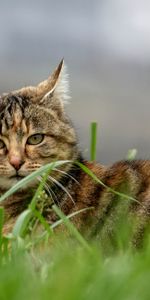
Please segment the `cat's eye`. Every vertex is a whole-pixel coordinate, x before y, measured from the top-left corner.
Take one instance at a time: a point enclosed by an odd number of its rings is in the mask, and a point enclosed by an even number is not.
[[[35,134],[31,136],[30,136],[27,141],[27,144],[31,145],[35,145],[39,144],[43,141],[44,137],[44,134]]]
[[[3,149],[5,147],[5,143],[1,140],[0,141],[0,149]]]

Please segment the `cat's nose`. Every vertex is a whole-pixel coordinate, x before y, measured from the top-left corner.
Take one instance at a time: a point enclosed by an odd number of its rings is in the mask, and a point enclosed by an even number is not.
[[[12,166],[17,170],[19,170],[23,163],[24,163],[22,159],[20,157],[16,156],[11,156],[10,160],[9,161]]]

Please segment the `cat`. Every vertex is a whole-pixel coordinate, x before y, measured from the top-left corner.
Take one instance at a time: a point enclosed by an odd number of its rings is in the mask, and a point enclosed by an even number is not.
[[[78,147],[78,142],[75,130],[73,126],[65,112],[64,105],[69,100],[68,91],[68,78],[63,59],[51,76],[46,80],[35,86],[24,87],[9,93],[2,94],[0,98],[0,193],[1,195],[23,178],[47,163],[59,160],[70,160],[57,170],[53,171],[50,178],[46,184],[45,192],[48,198],[51,198],[52,203],[47,201],[47,209],[42,212],[50,225],[57,220],[56,214],[52,211],[51,206],[55,201],[65,215],[78,211],[84,208],[92,208],[79,214],[71,219],[77,228],[88,236],[97,236],[101,237],[107,235],[113,238],[113,223],[117,223],[120,206],[125,214],[125,221],[127,222],[128,209],[138,222],[138,231],[136,228],[136,235],[135,244],[137,244],[144,231],[144,229],[149,223],[150,201],[150,160],[121,161],[116,163],[111,166],[106,166],[93,162],[86,161],[82,156]],[[36,179],[8,198],[1,203],[5,210],[5,217],[4,234],[9,233],[12,229],[17,218],[28,206],[40,180]],[[103,186],[94,180],[78,166],[74,163],[76,160],[86,166],[99,180],[103,181]],[[124,198],[120,199],[109,189],[106,186],[116,191],[124,192],[136,200],[130,201]],[[51,197],[49,192],[51,188]]]

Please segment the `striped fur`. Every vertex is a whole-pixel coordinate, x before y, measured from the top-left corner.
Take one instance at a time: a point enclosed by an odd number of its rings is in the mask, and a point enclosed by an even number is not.
[[[73,218],[73,221],[79,230],[83,232],[89,237],[95,236],[101,240],[106,236],[114,237],[114,224],[118,224],[119,216],[123,213],[127,222],[132,217],[136,222],[137,226],[134,230],[133,239],[136,245],[140,245],[140,241],[145,229],[149,226],[150,204],[150,161],[121,161],[107,167],[94,163],[85,161],[82,157],[78,148],[76,133],[64,110],[64,103],[68,96],[67,92],[66,75],[64,75],[64,63],[62,61],[49,79],[41,83],[36,87],[27,87],[1,96],[0,101],[0,192],[1,194],[12,186],[22,178],[26,176],[45,164],[55,160],[68,160],[72,161],[52,173],[45,186],[45,192],[48,199],[43,213],[50,225],[56,221],[57,217],[51,208],[52,203],[56,203],[66,215],[70,214],[84,208],[91,208],[91,210],[87,210]],[[5,208],[6,218],[4,229],[5,233],[9,233],[16,219],[22,211],[27,208],[32,196],[38,185],[38,179],[32,182],[17,193],[5,200],[2,204]],[[103,183],[102,185],[95,181],[73,162],[77,160],[82,163],[94,173]],[[39,134],[42,141],[34,145],[28,141],[32,138],[38,138],[34,136]],[[110,189],[127,194],[130,198],[120,197]]]

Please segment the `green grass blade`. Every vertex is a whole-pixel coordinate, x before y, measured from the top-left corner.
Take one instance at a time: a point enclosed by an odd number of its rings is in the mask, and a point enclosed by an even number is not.
[[[59,161],[50,163],[44,166],[43,166],[37,170],[33,172],[32,173],[21,180],[0,197],[0,202],[1,202],[14,193],[19,189],[25,185],[27,184],[38,176],[42,174],[48,170],[53,170],[55,168],[67,163],[70,163],[70,161],[66,161],[68,160],[64,161]]]
[[[1,261],[2,254],[2,250],[3,238],[3,234],[2,229],[3,231],[4,217],[4,208],[2,207],[0,207],[0,259]]]
[[[116,195],[124,198],[135,202],[142,206],[145,209],[144,205],[136,199],[131,196],[125,194],[117,191],[106,185],[98,178],[97,177],[92,171],[83,164],[77,161],[76,164],[77,165],[95,181],[101,185],[105,188],[110,192],[111,192]]]
[[[36,217],[40,222],[43,226],[49,235],[52,235],[53,233],[53,231],[51,227],[47,222],[46,220],[38,210],[37,211],[35,208],[33,212]]]
[[[127,160],[131,161],[135,159],[137,154],[137,149],[129,149],[127,155]]]
[[[2,253],[2,259],[3,257],[6,261],[7,259],[8,261],[10,254],[9,239],[7,237],[3,237],[3,241],[2,244],[3,248]]]
[[[42,193],[49,174],[50,174],[51,169],[49,168],[44,174],[42,180],[39,185],[33,198],[30,204],[29,203],[29,208],[30,208],[35,216],[43,226],[46,230],[49,235],[53,234],[53,231],[50,226],[47,222],[45,218],[44,218],[42,214],[43,209],[42,206],[40,210],[39,207],[37,211],[36,207],[37,199],[39,200],[39,198],[41,199],[41,203],[43,207],[43,202],[44,200],[42,198]]]
[[[0,243],[2,240],[2,233],[4,221],[4,208],[2,207],[0,207]]]
[[[56,205],[53,205],[52,208],[57,215],[61,218],[65,225],[73,236],[75,237],[80,244],[81,245],[87,250],[87,251],[92,252],[91,248],[87,242],[79,232],[76,228],[70,221]]]
[[[34,195],[30,204],[29,205],[30,208],[33,212],[36,206],[36,204],[38,197],[41,197],[41,194],[44,188],[45,183],[49,174],[52,169],[53,168],[49,168],[44,174],[42,180],[39,185]]]
[[[52,234],[52,230],[47,222],[40,212],[36,208],[36,202],[38,198],[38,196],[41,196],[41,193],[43,189],[45,182],[50,171],[50,166],[49,168],[46,172],[43,177],[43,179],[39,185],[27,210],[23,211],[17,220],[13,229],[13,235],[15,236],[19,236],[23,237],[25,234],[27,230],[28,224],[31,218],[34,216],[36,217],[47,231],[50,234]]]
[[[96,159],[96,152],[97,136],[97,124],[96,122],[92,122],[91,125],[91,146],[90,155],[91,161],[95,161]]]
[[[32,240],[32,243],[29,243],[27,247],[30,248],[30,247],[39,243],[42,242],[43,238],[44,240],[45,238],[46,237],[48,232],[47,231],[46,229],[42,234],[37,237],[36,238],[33,242]],[[92,207],[87,207],[89,208],[85,208],[78,211],[70,214],[65,217],[68,219],[73,218],[75,216],[79,214],[88,210],[92,210],[94,208]],[[62,224],[63,222],[63,220],[61,219],[53,223],[50,227],[51,231],[52,229],[51,233],[53,234],[53,229]],[[49,227],[49,224],[48,225]]]
[[[95,208],[93,207],[89,207],[82,209],[72,213],[66,216],[67,219],[73,218],[75,216],[79,214],[88,210],[91,210]],[[63,220],[61,219],[57,221],[52,224],[51,227],[52,228],[54,229],[55,228],[63,222]]]
[[[18,218],[15,224],[12,232],[13,236],[17,237],[18,236],[23,237],[25,234],[27,226],[30,220],[33,215],[32,211],[29,209],[26,210],[22,213],[21,214]]]

